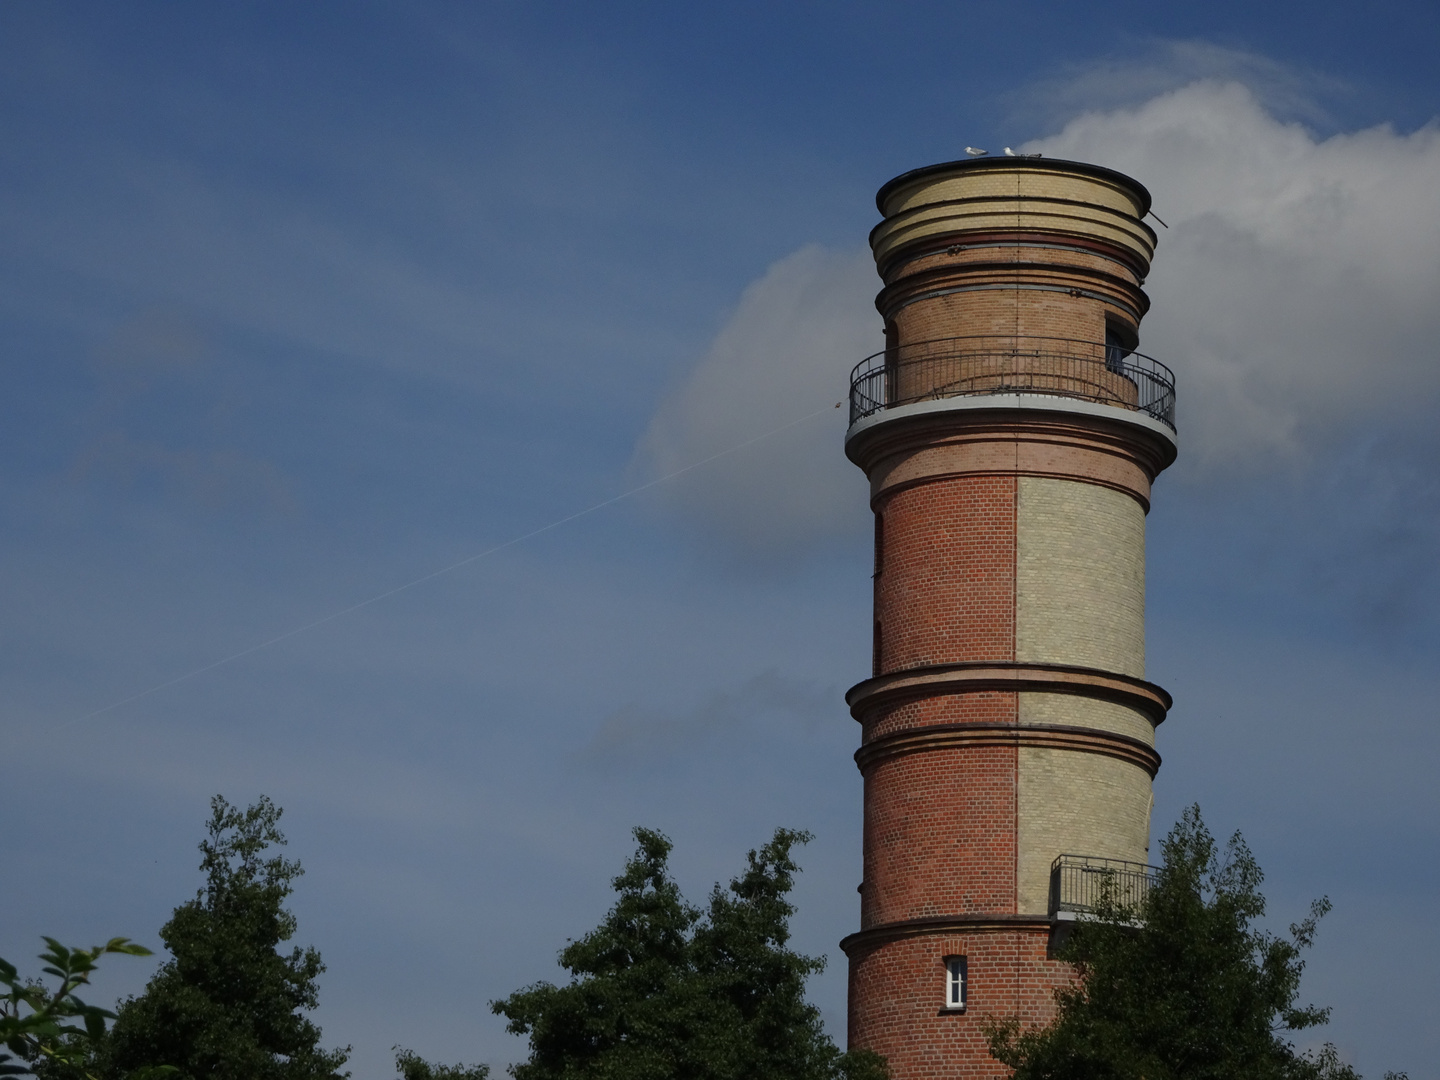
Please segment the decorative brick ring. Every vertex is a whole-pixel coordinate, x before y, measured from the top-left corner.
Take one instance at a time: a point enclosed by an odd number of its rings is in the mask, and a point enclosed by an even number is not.
[[[1133,764],[1145,770],[1153,780],[1161,764],[1160,754],[1139,739],[1099,729],[1066,725],[1024,725],[983,723],[930,726],[897,732],[865,744],[853,755],[862,774],[878,762],[901,755],[930,750],[977,747],[1007,746],[1075,751],[1103,755]]]
[[[1156,726],[1163,721],[1174,700],[1162,687],[1144,680],[1097,669],[1064,665],[986,661],[927,666],[891,672],[863,681],[847,691],[846,700],[855,719],[863,721],[865,715],[878,708],[920,698],[991,691],[1016,692],[1068,693],[1114,702],[1140,711]]]

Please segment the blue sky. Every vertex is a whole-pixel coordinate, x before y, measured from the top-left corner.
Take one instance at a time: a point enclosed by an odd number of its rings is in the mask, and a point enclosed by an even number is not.
[[[302,934],[328,961],[318,1017],[329,1043],[353,1043],[355,1076],[384,1078],[396,1042],[433,1058],[506,1063],[523,1055],[486,1003],[538,978],[555,978],[557,948],[598,921],[637,823],[672,835],[681,882],[699,897],[780,824],[810,829],[796,930],[802,948],[831,957],[812,994],[843,1039],[844,961],[835,943],[858,923],[860,786],[842,694],[869,666],[869,556],[863,480],[840,453],[845,376],[878,335],[865,243],[880,182],[972,146],[1023,146],[1122,168],[1148,185],[1165,220],[1141,343],[1179,378],[1181,462],[1158,483],[1150,524],[1149,671],[1178,701],[1159,737],[1156,834],[1196,800],[1219,835],[1240,828],[1259,855],[1278,928],[1320,893],[1332,897],[1305,991],[1336,1010],[1328,1035],[1364,1073],[1440,1077],[1433,971],[1440,946],[1436,696],[1440,693],[1440,182],[1440,9],[1419,4],[310,4],[0,6],[0,738],[6,905],[0,956],[32,956],[43,933],[82,943],[124,933],[145,941],[198,883],[195,848],[210,795],[275,797],[306,875],[294,900]],[[92,713],[781,427],[685,475],[235,661],[92,717]],[[139,989],[148,965],[111,964],[99,997]]]

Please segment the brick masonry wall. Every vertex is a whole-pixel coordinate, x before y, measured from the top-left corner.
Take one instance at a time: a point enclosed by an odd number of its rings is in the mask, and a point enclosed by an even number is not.
[[[893,314],[901,344],[970,335],[1016,335],[1059,338],[1104,343],[1106,307],[1096,300],[1071,298],[1063,293],[1003,289],[951,293],[908,305]],[[901,387],[901,394],[912,397],[917,387]]]
[[[877,508],[883,519],[881,566],[875,581],[875,617],[880,626],[879,672],[966,660],[1010,660],[1014,659],[1015,478],[1008,475],[950,478],[899,491],[883,499]]]
[[[885,424],[877,425],[878,436],[865,450],[872,508],[880,506],[885,496],[900,488],[966,474],[1038,476],[1099,484],[1125,493],[1148,511],[1154,460],[1131,453],[1114,439],[1115,431],[1094,430],[1088,417],[1062,413],[1011,410],[1003,415],[993,412],[985,396],[950,398],[940,410],[930,411],[923,422],[910,423],[909,437],[886,439]]]
[[[1045,1024],[1054,1016],[1054,989],[1074,978],[1071,968],[1048,958],[1048,930],[1037,929],[918,935],[867,948],[851,948],[850,960],[849,1045],[876,1050],[889,1060],[894,1076],[976,1080],[1004,1077],[1008,1071],[991,1057],[981,1028],[984,1019],[1018,1016],[1027,1027]],[[969,986],[967,1010],[960,1013],[945,1011],[945,956],[960,955],[967,957]]]
[[[1125,494],[1096,485],[1034,477],[1020,477],[1017,497],[1016,650],[1018,660],[1087,666],[1144,678],[1145,514],[1137,502]]]
[[[988,473],[941,476],[881,495],[875,587],[882,672],[975,659],[1075,663],[1143,676],[1144,508],[1132,495],[1093,483]],[[1145,861],[1151,803],[1150,776],[1136,765],[1092,754],[1031,748],[973,747],[932,750],[881,760],[865,776],[861,930],[917,919],[1013,914],[1046,916],[1050,867],[1056,855],[1067,852]],[[1068,694],[984,692],[940,694],[885,707],[866,717],[864,742],[912,728],[969,722],[1067,724],[1111,730],[1152,743],[1149,719],[1126,707]],[[932,949],[917,961],[918,937],[881,945],[855,966],[857,1031],[888,1030],[907,996],[941,993],[941,955]],[[1030,993],[1018,1015],[1041,1022],[1064,969],[1014,943],[1030,939],[1017,932],[991,930],[964,936],[980,953],[970,980],[1009,979],[1010,995]],[[962,1017],[916,1014],[905,1021],[922,1034],[896,1065],[896,1078],[992,1074],[974,1025]],[[863,1020],[873,1008],[887,1013],[884,1021]]]
[[[1143,769],[1131,763],[1094,754],[1028,747],[1018,750],[1017,813],[1017,910],[1023,914],[1046,915],[1048,907],[1050,868],[1057,855],[1074,854],[1147,862],[1150,814],[1153,803],[1151,778]]]
[[[861,929],[892,922],[948,915],[1015,912],[1017,750],[1013,746],[934,750],[886,759],[870,769],[864,780],[863,875],[861,890]]]
[[[960,723],[1016,723],[1018,716],[1017,702],[1019,698],[1031,696],[1001,691],[984,691],[965,694],[938,694],[877,710],[862,724],[862,743],[867,743],[895,732],[930,726]]]
[[[1089,276],[1110,275],[1119,278],[1124,283],[1138,287],[1141,283],[1130,266],[1115,255],[1075,248],[1068,249],[1052,246],[1042,249],[1027,245],[1024,237],[1016,235],[1013,239],[997,240],[986,238],[977,243],[965,237],[956,238],[958,242],[952,247],[898,259],[888,267],[885,279],[888,284],[908,276],[978,264],[989,264],[1009,260],[1077,270]]]
[[[1153,746],[1155,742],[1155,728],[1148,716],[1132,708],[1111,702],[1069,694],[1026,692],[1018,695],[1018,720],[1020,724],[1041,725],[1070,725],[1114,732]]]

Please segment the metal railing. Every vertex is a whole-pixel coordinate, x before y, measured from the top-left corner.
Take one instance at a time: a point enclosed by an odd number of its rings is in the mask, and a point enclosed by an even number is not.
[[[1142,909],[1159,869],[1145,864],[1080,855],[1062,854],[1052,863],[1050,886],[1049,913],[1052,918],[1063,914],[1093,914],[1103,901],[1134,911]]]
[[[913,343],[892,347],[865,358],[852,371],[850,394],[850,424],[886,408],[949,397],[1006,394],[1027,394],[1085,400],[1142,412],[1175,430],[1175,381],[1170,369],[1154,358],[1110,344],[1049,337],[978,335]]]

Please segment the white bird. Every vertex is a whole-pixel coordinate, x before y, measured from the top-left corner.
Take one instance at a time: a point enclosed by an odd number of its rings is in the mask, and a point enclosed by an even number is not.
[[[966,145],[965,150],[966,154],[973,157],[983,156],[989,153],[986,150]]]
[[[1006,146],[1003,151],[1006,156],[1012,157],[1016,157],[1021,156],[1016,153],[1011,147]]]

